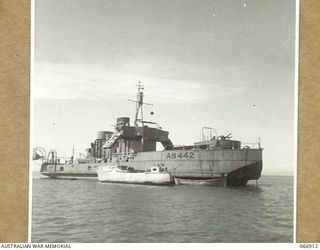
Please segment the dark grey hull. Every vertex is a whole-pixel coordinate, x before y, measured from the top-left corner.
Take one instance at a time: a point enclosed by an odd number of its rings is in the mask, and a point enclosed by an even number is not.
[[[258,162],[243,167],[228,173],[226,181],[226,186],[245,186],[249,180],[257,180],[261,177],[262,167],[262,162]]]

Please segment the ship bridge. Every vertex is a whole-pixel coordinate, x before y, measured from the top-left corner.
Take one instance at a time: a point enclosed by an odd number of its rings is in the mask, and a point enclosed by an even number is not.
[[[104,161],[110,160],[115,156],[128,156],[140,152],[156,151],[157,142],[161,143],[164,149],[169,150],[174,147],[172,141],[168,138],[169,132],[165,131],[158,127],[150,127],[146,125],[143,126],[130,126],[130,119],[127,117],[119,117],[117,121],[114,132],[104,131],[97,131],[97,138],[93,144],[92,142],[91,148],[87,149],[87,157],[91,156],[95,158],[99,158]],[[149,122],[144,122],[146,124]]]
[[[162,144],[165,149],[172,149],[173,145],[170,139],[168,138],[169,132],[165,131],[158,127],[157,128],[146,126],[148,125],[140,126],[130,126],[129,119],[128,117],[122,117],[117,119],[116,131],[106,142],[103,146],[103,148],[108,148],[117,147],[120,154],[121,153],[132,153],[150,151],[156,151],[156,143],[159,142]],[[145,124],[150,122],[144,122]]]

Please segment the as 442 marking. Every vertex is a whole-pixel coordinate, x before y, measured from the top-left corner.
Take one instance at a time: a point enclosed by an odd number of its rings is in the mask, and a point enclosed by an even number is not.
[[[190,151],[186,151],[188,152],[171,152],[167,153],[166,159],[193,159],[195,158],[194,153],[195,152]]]

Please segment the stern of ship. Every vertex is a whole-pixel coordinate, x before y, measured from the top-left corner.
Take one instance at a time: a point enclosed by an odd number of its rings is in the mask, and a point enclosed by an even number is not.
[[[225,186],[229,187],[232,186],[246,186],[249,180],[257,180],[261,177],[262,167],[263,166],[262,161],[261,161],[251,164],[247,165],[233,171],[227,174],[225,182]]]

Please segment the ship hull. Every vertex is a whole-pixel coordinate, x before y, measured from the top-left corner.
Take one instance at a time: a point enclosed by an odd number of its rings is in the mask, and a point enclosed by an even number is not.
[[[124,156],[111,159],[109,162],[103,163],[61,164],[56,165],[44,164],[42,167],[41,173],[53,178],[63,178],[71,176],[75,178],[80,177],[97,178],[97,168],[101,166],[111,166],[117,163],[131,167],[137,170],[145,171],[153,166],[158,166],[165,167],[170,174],[174,177],[185,179],[202,179],[225,178],[225,186],[245,186],[249,180],[256,180],[260,178],[262,169],[262,149],[239,149],[235,150],[227,149],[216,149],[212,150],[169,150],[149,152],[142,152],[138,153],[134,156]]]

